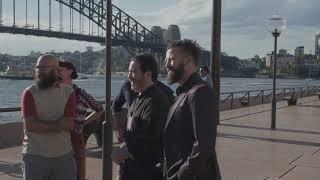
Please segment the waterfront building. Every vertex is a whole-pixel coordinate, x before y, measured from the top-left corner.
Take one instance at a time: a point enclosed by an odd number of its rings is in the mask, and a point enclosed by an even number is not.
[[[304,46],[301,46],[297,47],[294,51],[294,56],[297,57],[303,57],[304,55]]]
[[[316,35],[315,38],[315,55],[319,57],[320,57],[320,46],[319,45],[320,33]]]
[[[282,56],[287,56],[288,54],[287,50],[283,49],[280,49],[279,51],[279,55]]]

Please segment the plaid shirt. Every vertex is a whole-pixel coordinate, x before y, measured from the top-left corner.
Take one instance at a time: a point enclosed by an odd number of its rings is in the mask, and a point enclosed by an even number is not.
[[[84,124],[87,112],[87,109],[90,109],[97,112],[103,110],[103,106],[99,103],[90,95],[83,89],[79,88],[77,85],[73,84],[73,87],[76,93],[76,109],[75,124],[74,131],[79,134],[82,133],[83,124]]]

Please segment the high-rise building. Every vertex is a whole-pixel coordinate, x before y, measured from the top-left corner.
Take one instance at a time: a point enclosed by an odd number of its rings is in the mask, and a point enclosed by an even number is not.
[[[179,25],[170,25],[168,28],[166,35],[167,39],[166,40],[170,42],[176,40],[181,40],[181,36],[179,27],[177,26]]]
[[[279,55],[283,57],[287,56],[288,55],[287,50],[284,49],[280,49],[279,51]]]
[[[294,56],[297,57],[303,57],[304,55],[304,46],[300,46],[296,48],[294,52]]]
[[[320,56],[320,46],[319,45],[320,33],[316,35],[315,38],[315,55]]]
[[[283,56],[279,54],[278,53],[276,62],[277,68],[285,68],[296,63],[296,58],[291,55]],[[270,67],[273,68],[274,54],[267,54],[265,58],[266,62],[266,67]]]
[[[167,33],[167,29],[162,29],[163,39],[164,37],[164,42],[168,42]]]

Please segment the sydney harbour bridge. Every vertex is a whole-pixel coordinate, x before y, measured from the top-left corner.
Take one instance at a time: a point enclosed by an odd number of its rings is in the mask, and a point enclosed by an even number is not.
[[[106,0],[0,0],[0,33],[5,33],[29,35],[75,40],[100,43],[105,44],[106,26]],[[157,54],[163,54],[166,46],[161,35],[148,29],[128,14],[116,6],[112,4],[112,46],[121,46],[127,49],[132,54],[145,51]]]

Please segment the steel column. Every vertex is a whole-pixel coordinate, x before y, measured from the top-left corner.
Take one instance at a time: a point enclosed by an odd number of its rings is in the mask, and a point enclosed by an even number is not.
[[[3,22],[2,17],[2,0],[0,0],[0,24],[1,26]]]
[[[51,30],[52,26],[52,0],[49,0],[49,30]]]
[[[113,133],[111,125],[111,42],[112,14],[112,0],[107,0],[106,7],[107,12],[106,13],[106,54],[105,65],[106,73],[105,77],[106,81],[106,89],[105,110],[105,120],[103,123],[103,138],[102,167],[103,165],[102,171],[103,171],[102,175],[102,179],[105,180],[112,180],[112,161],[110,156],[112,151],[113,137]]]
[[[215,107],[214,105],[213,110],[215,113],[216,117],[215,117],[218,124],[219,124],[220,120],[220,113],[219,109],[220,101],[220,71],[221,51],[221,0],[213,0],[212,5],[212,23],[211,44],[211,64],[210,62],[211,70],[211,75],[213,82],[214,97]]]
[[[25,13],[25,19],[26,17],[25,21],[26,23],[25,27],[28,28],[28,0],[26,0],[25,3],[25,8],[26,12]]]
[[[13,24],[14,28],[16,26],[15,19],[16,21],[15,10],[15,0],[13,0]]]
[[[274,53],[273,70],[273,89],[272,102],[271,119],[271,129],[275,129],[276,127],[276,95],[276,72],[277,64],[276,66],[277,60],[277,38],[278,38],[280,34],[276,29],[274,33],[272,33],[275,39],[274,44]]]
[[[60,1],[59,6],[60,23],[60,31],[63,31],[63,5]]]
[[[38,0],[38,21],[37,28],[40,29],[40,0]]]

